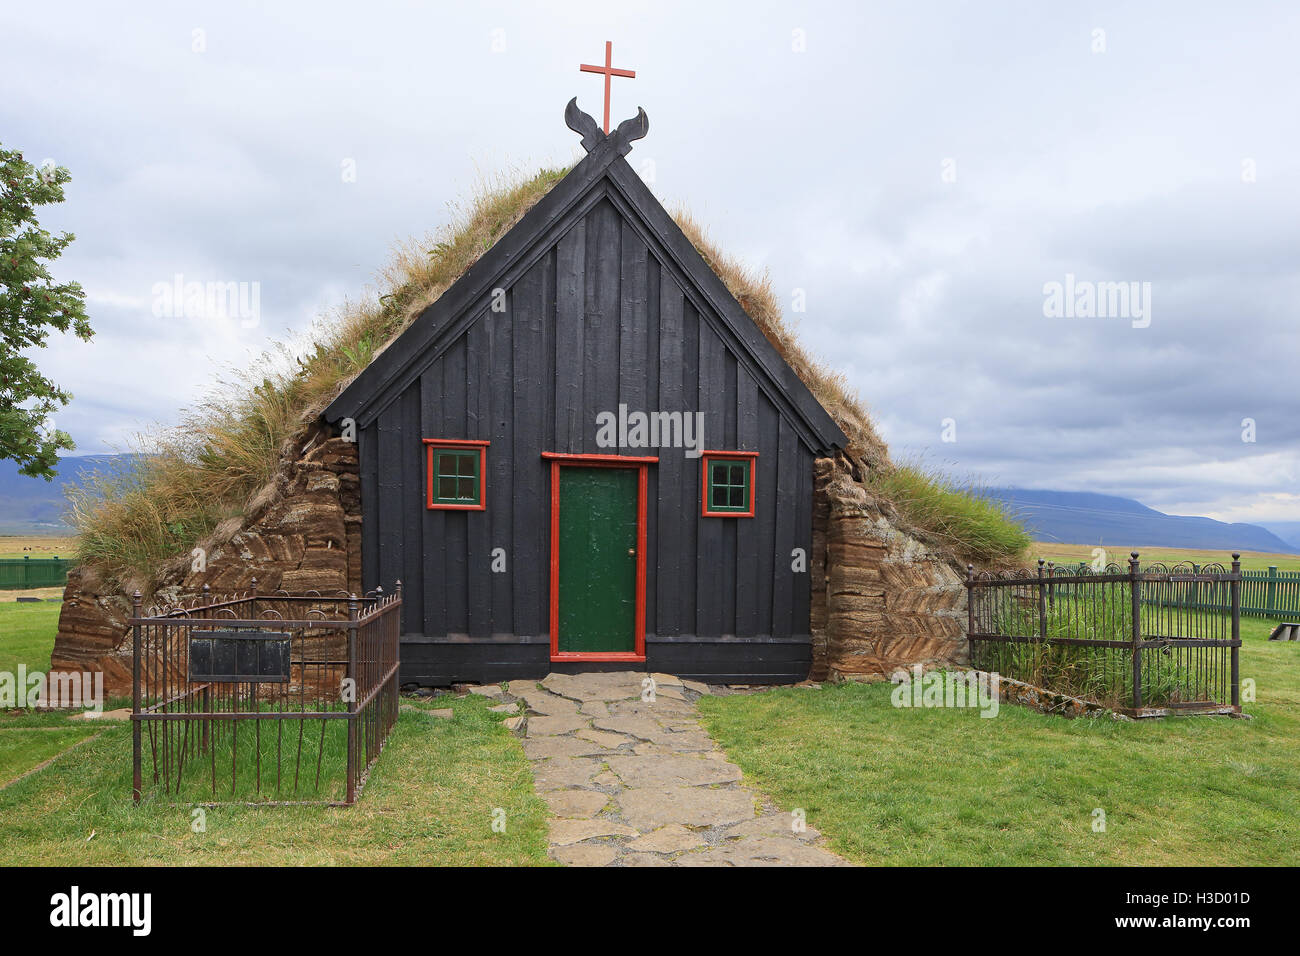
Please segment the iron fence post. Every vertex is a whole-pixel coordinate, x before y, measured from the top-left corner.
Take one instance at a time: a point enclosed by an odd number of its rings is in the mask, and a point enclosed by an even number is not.
[[[1130,558],[1131,619],[1132,627],[1132,687],[1133,707],[1136,711],[1142,707],[1141,666],[1141,578],[1139,568],[1139,552],[1133,551]]]
[[[976,667],[976,658],[974,652],[975,644],[973,638],[975,631],[974,582],[974,571],[972,563],[968,563],[966,579],[967,607],[967,614],[968,654],[972,667]]]
[[[141,616],[142,594],[137,588],[132,597],[133,607],[132,616],[138,622],[133,624],[132,679],[133,692],[132,699],[132,750],[133,772],[133,803],[138,804],[142,797],[142,771],[141,696],[141,641],[142,629],[138,621]]]
[[[400,660],[400,641],[403,606],[403,590],[402,583],[399,578],[396,583],[396,600],[397,608],[393,615],[393,619],[389,626],[390,646],[385,657],[390,667]],[[400,684],[400,669],[392,676],[390,695],[390,711],[388,724],[390,728],[395,721],[398,708],[398,692]]]
[[[346,803],[350,805],[355,802],[355,794],[357,774],[357,696],[358,690],[356,678],[357,663],[358,601],[355,594],[350,594],[348,601],[348,650],[347,681],[352,695],[348,705],[349,716],[347,720],[347,760]]]
[[[1231,687],[1231,703],[1234,708],[1240,710],[1239,675],[1240,621],[1240,592],[1241,588],[1240,553],[1234,552],[1232,556],[1232,579],[1230,583],[1231,603],[1231,631],[1232,645],[1230,649]]]

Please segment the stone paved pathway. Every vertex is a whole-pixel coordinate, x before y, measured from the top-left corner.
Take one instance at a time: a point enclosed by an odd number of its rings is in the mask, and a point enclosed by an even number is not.
[[[564,864],[585,866],[846,865],[843,859],[822,848],[820,834],[810,826],[797,833],[792,814],[781,810],[743,784],[742,775],[698,723],[695,701],[709,690],[705,685],[664,675],[625,672],[572,675],[552,674],[540,682],[510,681],[504,691],[494,685],[473,690],[502,701],[501,709],[510,713],[514,701],[527,716],[516,724],[534,771],[538,793],[550,804],[550,856]],[[642,700],[647,676],[654,676],[653,700]]]

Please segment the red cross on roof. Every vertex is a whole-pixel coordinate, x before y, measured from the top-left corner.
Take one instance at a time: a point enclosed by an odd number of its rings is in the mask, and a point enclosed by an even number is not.
[[[631,78],[635,77],[635,71],[620,69],[612,67],[612,41],[606,41],[604,66],[581,64],[580,71],[587,72],[600,73],[604,75],[604,133],[608,136],[610,127],[610,107],[611,77],[616,76]]]

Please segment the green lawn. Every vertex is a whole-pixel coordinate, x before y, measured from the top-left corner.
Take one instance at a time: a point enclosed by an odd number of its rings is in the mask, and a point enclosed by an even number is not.
[[[533,791],[531,769],[517,742],[501,725],[502,716],[487,712],[487,700],[473,696],[460,700],[439,697],[437,706],[454,708],[454,719],[434,719],[418,711],[404,710],[358,804],[350,808],[230,806],[206,810],[206,833],[191,832],[191,806],[168,806],[156,795],[137,808],[131,805],[130,729],[125,724],[86,724],[63,713],[0,712],[0,786],[62,752],[52,764],[0,791],[0,864],[219,865],[328,864],[545,865],[547,809]],[[48,666],[58,619],[59,604],[0,604],[0,671],[15,671],[19,663],[43,672]],[[187,778],[186,796],[207,799],[210,792],[196,776]],[[505,832],[492,831],[493,810],[505,810]],[[316,743],[306,741],[304,763],[314,768]],[[273,754],[273,736],[267,728],[262,753]],[[75,749],[67,749],[101,731],[100,737]],[[241,730],[241,749],[254,738]],[[327,760],[337,748],[327,742]]]
[[[706,725],[754,784],[786,807],[806,809],[809,824],[821,830],[845,857],[866,864],[990,865],[1058,865],[1293,864],[1300,862],[1300,645],[1267,642],[1268,622],[1243,620],[1242,677],[1256,680],[1259,701],[1243,708],[1255,719],[1188,717],[1139,722],[1051,717],[1007,704],[990,720],[973,710],[897,709],[890,704],[890,684],[847,684],[815,690],[791,688],[758,695],[706,698],[700,702]],[[1093,832],[1094,809],[1104,810],[1106,832]]]
[[[971,711],[894,709],[888,685],[844,685],[816,690],[789,688],[758,695],[703,699],[704,722],[755,785],[789,809],[802,808],[838,852],[857,862],[888,864],[1295,864],[1300,858],[1300,645],[1266,642],[1269,621],[1243,620],[1242,677],[1255,680],[1260,700],[1245,706],[1253,721],[1198,717],[1145,722],[1066,720],[1007,705],[994,720]],[[546,807],[534,794],[528,761],[483,698],[437,699],[456,713],[449,721],[405,709],[359,803],[352,808],[217,806],[206,811],[207,832],[193,833],[189,805],[167,806],[156,795],[137,808],[130,805],[130,729],[122,724],[84,725],[58,713],[0,713],[0,785],[61,752],[50,765],[0,791],[0,864],[238,865],[287,864],[546,864]],[[57,617],[57,605],[0,606],[0,668],[46,666]],[[506,832],[491,829],[494,809],[505,810]],[[1093,832],[1094,810],[1106,812],[1106,832]]]
[[[25,603],[6,601],[0,604],[0,672],[16,672],[19,664],[25,664],[29,672],[35,670],[46,671],[49,665],[61,604],[55,602]]]
[[[190,805],[168,806],[156,795],[137,808],[131,804],[130,731],[124,724],[112,725],[99,737],[0,792],[0,865],[362,865],[545,865],[547,809],[533,791],[531,770],[516,740],[501,725],[499,715],[488,713],[486,700],[473,696],[459,700],[439,699],[439,706],[452,706],[453,719],[436,719],[416,711],[403,711],[360,801],[350,808],[221,806],[206,809],[206,832],[194,833]],[[58,715],[29,715],[0,723],[0,744],[16,734],[58,733],[31,729],[33,722],[66,719]],[[505,832],[493,832],[493,811],[504,810]]]

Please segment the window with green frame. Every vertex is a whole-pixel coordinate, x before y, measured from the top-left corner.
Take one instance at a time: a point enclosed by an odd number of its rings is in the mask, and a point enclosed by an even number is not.
[[[428,508],[443,508],[482,509],[484,505],[483,484],[483,471],[486,443],[450,442],[443,444],[428,441]]]
[[[704,499],[702,513],[706,516],[743,516],[748,517],[753,515],[753,481],[754,455],[711,455],[706,453],[704,470],[705,474]]]

